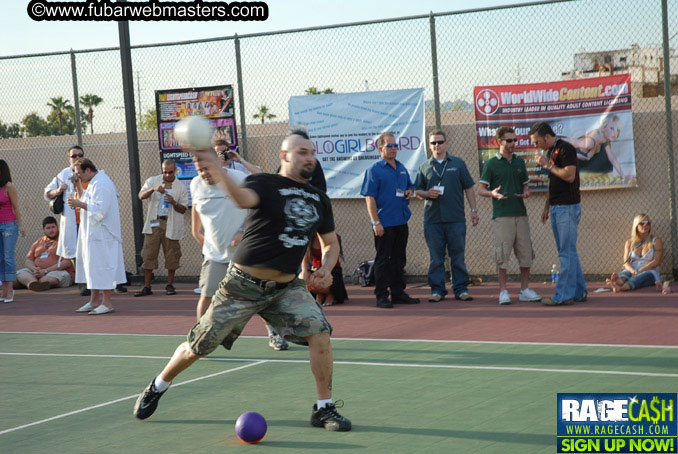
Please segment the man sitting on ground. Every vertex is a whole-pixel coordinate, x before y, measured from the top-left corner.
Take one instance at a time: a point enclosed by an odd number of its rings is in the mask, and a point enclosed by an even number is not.
[[[50,216],[44,219],[42,224],[44,236],[37,240],[32,246],[26,258],[26,267],[17,272],[17,281],[32,291],[44,291],[57,286],[62,288],[69,287],[73,282],[75,271],[71,260],[62,258],[56,254],[58,245],[59,229],[55,218]]]

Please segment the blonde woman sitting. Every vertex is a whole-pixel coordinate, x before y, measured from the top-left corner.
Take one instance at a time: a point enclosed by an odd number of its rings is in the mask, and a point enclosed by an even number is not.
[[[607,285],[615,292],[620,292],[633,290],[654,285],[661,289],[661,283],[659,269],[663,254],[663,245],[661,239],[651,234],[651,223],[649,217],[645,214],[639,214],[634,217],[631,238],[625,242],[624,251],[625,263],[621,272],[612,274],[610,278],[606,280]],[[664,289],[664,293],[668,293],[670,289],[667,285]]]

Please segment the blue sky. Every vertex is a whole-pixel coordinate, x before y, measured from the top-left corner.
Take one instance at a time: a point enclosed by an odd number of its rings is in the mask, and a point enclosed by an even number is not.
[[[443,12],[516,3],[503,0],[476,0],[472,2],[459,0],[368,0],[268,0],[269,10],[269,20],[261,22],[130,22],[130,34],[132,45],[207,38],[290,29],[413,15],[426,14],[430,12]],[[114,47],[119,44],[117,22],[35,22],[26,13],[27,0],[2,0],[2,16],[1,21],[4,39],[0,40],[0,52],[2,56],[104,47]],[[6,39],[13,36],[18,39]]]
[[[583,0],[470,14],[440,16],[436,18],[438,62],[441,102],[472,101],[473,86],[541,82],[560,80],[563,72],[572,70],[574,53],[630,48],[633,43],[653,48],[661,44],[661,9],[659,0]],[[433,98],[429,21],[424,19],[329,30],[241,39],[245,115],[249,123],[260,104],[268,106],[280,122],[287,119],[287,102],[291,96],[302,95],[307,87],[331,88],[340,93],[424,87],[426,100]],[[130,22],[131,43],[137,45],[231,36],[417,15],[514,4],[500,0],[477,0],[473,2],[457,0],[371,0],[269,0],[269,19],[264,22]],[[192,45],[135,49],[132,53],[138,108],[143,113],[154,107],[154,90],[227,84],[236,84],[233,40]],[[26,13],[27,0],[2,0],[0,55],[6,56],[119,46],[116,22],[33,22]],[[48,99],[57,96],[73,101],[70,62],[67,56],[0,60],[0,122],[18,122],[29,112],[48,115]],[[94,93],[105,99],[96,112],[97,132],[119,131],[125,129],[118,52],[77,53],[79,95]],[[670,35],[678,31],[678,2],[669,2]],[[671,42],[678,46],[678,36]]]

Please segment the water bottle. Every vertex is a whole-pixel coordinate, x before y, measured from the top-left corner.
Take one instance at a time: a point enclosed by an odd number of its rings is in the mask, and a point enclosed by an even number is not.
[[[169,204],[163,193],[163,201],[164,211],[168,213],[169,213]],[[165,189],[165,194],[172,196],[172,190],[170,189]]]
[[[552,285],[556,285],[559,279],[559,273],[556,264],[553,264],[551,272],[552,284]]]

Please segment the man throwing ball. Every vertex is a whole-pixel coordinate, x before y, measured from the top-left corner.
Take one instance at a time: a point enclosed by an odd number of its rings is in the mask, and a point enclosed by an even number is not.
[[[311,425],[333,431],[350,431],[352,422],[338,413],[332,401],[332,375],[333,363],[330,336],[332,328],[312,296],[306,289],[305,280],[311,288],[328,287],[332,284],[331,269],[338,259],[339,251],[330,200],[324,193],[307,184],[316,164],[314,145],[303,131],[295,131],[283,141],[280,153],[281,167],[279,174],[254,174],[246,178],[243,188],[228,176],[228,171],[222,168],[212,152],[194,151],[198,159],[204,160],[212,178],[222,184],[239,208],[250,209],[243,238],[232,259],[226,275],[206,312],[188,334],[187,340],[178,347],[170,361],[139,397],[134,408],[134,416],[144,420],[154,413],[160,399],[176,376],[196,361],[222,345],[229,350],[252,316],[258,314],[270,323],[285,340],[308,346],[311,368],[315,380],[318,399],[312,410]],[[304,281],[296,276],[309,242],[317,232],[320,238],[323,254],[322,267],[312,274],[304,270]]]

